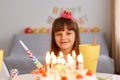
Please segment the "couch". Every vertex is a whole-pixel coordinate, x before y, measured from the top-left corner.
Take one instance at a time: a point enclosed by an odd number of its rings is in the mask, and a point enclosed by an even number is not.
[[[46,52],[50,49],[51,35],[51,34],[46,33],[43,33],[39,34],[17,34],[15,35],[11,46],[11,51],[6,55],[8,56],[4,57],[4,61],[8,69],[8,71],[9,71],[14,68],[18,69],[19,73],[20,74],[24,74],[29,73],[34,69],[36,68],[34,64],[27,54],[26,53],[24,49],[19,42],[19,40],[22,40],[28,48],[32,51],[33,55],[37,57],[39,61],[43,64],[45,63],[45,56]],[[106,43],[104,34],[102,33],[96,32],[98,33],[94,33],[90,32],[92,33],[80,33],[80,36],[81,44],[93,43],[93,40],[96,35],[97,39],[97,43],[101,45],[99,59],[98,61],[97,72],[110,73],[114,73],[114,60],[110,57],[109,56],[109,52],[108,47]]]

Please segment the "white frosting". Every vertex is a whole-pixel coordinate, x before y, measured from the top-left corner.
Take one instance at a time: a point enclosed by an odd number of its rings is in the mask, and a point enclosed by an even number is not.
[[[48,76],[46,77],[42,77],[41,75],[35,74],[25,74],[23,75],[19,75],[16,77],[17,78],[13,80],[61,80],[61,78],[59,74],[54,75],[52,74],[48,74]],[[84,78],[82,79],[76,79],[76,77],[72,74],[69,73],[67,76],[67,80],[97,80],[96,75],[94,74],[91,76],[84,76]],[[37,78],[39,75],[39,79]]]
[[[67,78],[67,80],[97,80],[97,78],[95,74],[91,72],[86,69],[82,68],[78,70],[72,70],[68,68],[60,69],[61,68],[55,69],[57,68],[53,69],[49,69],[49,71],[42,74],[42,73],[35,74],[31,74],[19,75],[16,77],[17,78],[13,80],[63,80],[61,79],[63,76]],[[46,73],[46,75],[44,74]]]
[[[54,71],[54,72],[47,73],[46,79],[49,80],[61,80],[61,75],[63,75],[67,77],[67,80],[97,80],[97,78],[95,74],[89,75],[91,76],[87,75],[86,74],[86,70],[81,71],[83,72],[78,72],[78,70],[75,72],[66,71],[65,73],[61,73],[61,74],[57,72]],[[81,79],[76,79],[77,74],[79,74],[83,76],[83,78]],[[45,80],[41,78],[40,80]]]

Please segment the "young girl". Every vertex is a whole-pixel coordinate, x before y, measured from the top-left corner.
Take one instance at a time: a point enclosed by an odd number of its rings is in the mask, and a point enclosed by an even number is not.
[[[57,57],[59,53],[61,50],[63,54],[66,59],[66,57],[67,54],[71,54],[73,49],[74,51],[75,49],[75,51],[78,56],[79,52],[79,46],[80,42],[79,33],[79,29],[77,23],[75,22],[73,17],[70,11],[67,10],[63,12],[60,17],[56,19],[53,23],[52,28],[51,44],[51,51],[53,51]]]
[[[65,60],[67,56],[67,54],[71,54],[73,49],[74,50],[75,50],[77,56],[79,53],[79,46],[80,42],[79,33],[79,29],[77,23],[75,22],[73,17],[70,11],[64,11],[59,18],[58,18],[53,22],[52,29],[51,44],[51,51],[52,51],[54,52],[56,56],[58,56],[60,51],[63,51],[61,52],[63,53]],[[31,72],[32,73],[39,73],[39,69],[36,69]]]

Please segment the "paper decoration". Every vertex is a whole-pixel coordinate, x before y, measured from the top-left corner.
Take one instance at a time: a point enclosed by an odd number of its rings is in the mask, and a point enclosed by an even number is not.
[[[80,17],[78,23],[80,24],[84,24],[84,21],[82,17]]]
[[[54,14],[50,16],[49,15],[47,21],[48,24],[51,24],[54,20],[57,17],[52,17],[56,15],[60,15],[62,11],[63,12],[65,9],[68,9],[71,10],[74,15],[77,12],[78,14],[76,16],[78,16],[78,17],[76,17],[74,16],[75,19],[77,21],[78,24],[82,25],[85,24],[86,22],[88,22],[87,15],[86,14],[84,14],[81,12],[82,10],[81,6],[73,7],[72,8],[60,8],[56,6],[54,7],[53,6],[52,13]],[[79,16],[80,18],[78,18]],[[81,17],[80,17],[81,16]]]
[[[51,24],[54,20],[55,18],[51,16],[49,16],[47,20],[47,23]]]
[[[77,6],[77,10],[79,11],[80,14],[81,12],[81,6],[80,6],[78,8]]]
[[[49,27],[47,32],[50,33],[52,32],[52,28],[50,27]]]
[[[87,15],[83,15],[85,16],[82,16],[85,21],[88,22]]]
[[[75,8],[73,8],[69,9],[72,11],[73,14],[75,12]]]
[[[58,14],[58,10],[59,8],[58,7],[54,7],[53,10],[53,14]]]
[[[62,8],[58,9],[60,10],[60,13],[58,14],[60,14],[65,10]]]

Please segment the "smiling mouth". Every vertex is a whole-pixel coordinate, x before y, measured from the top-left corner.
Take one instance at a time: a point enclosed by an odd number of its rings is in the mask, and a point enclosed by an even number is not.
[[[64,44],[69,42],[61,42],[61,44]]]

